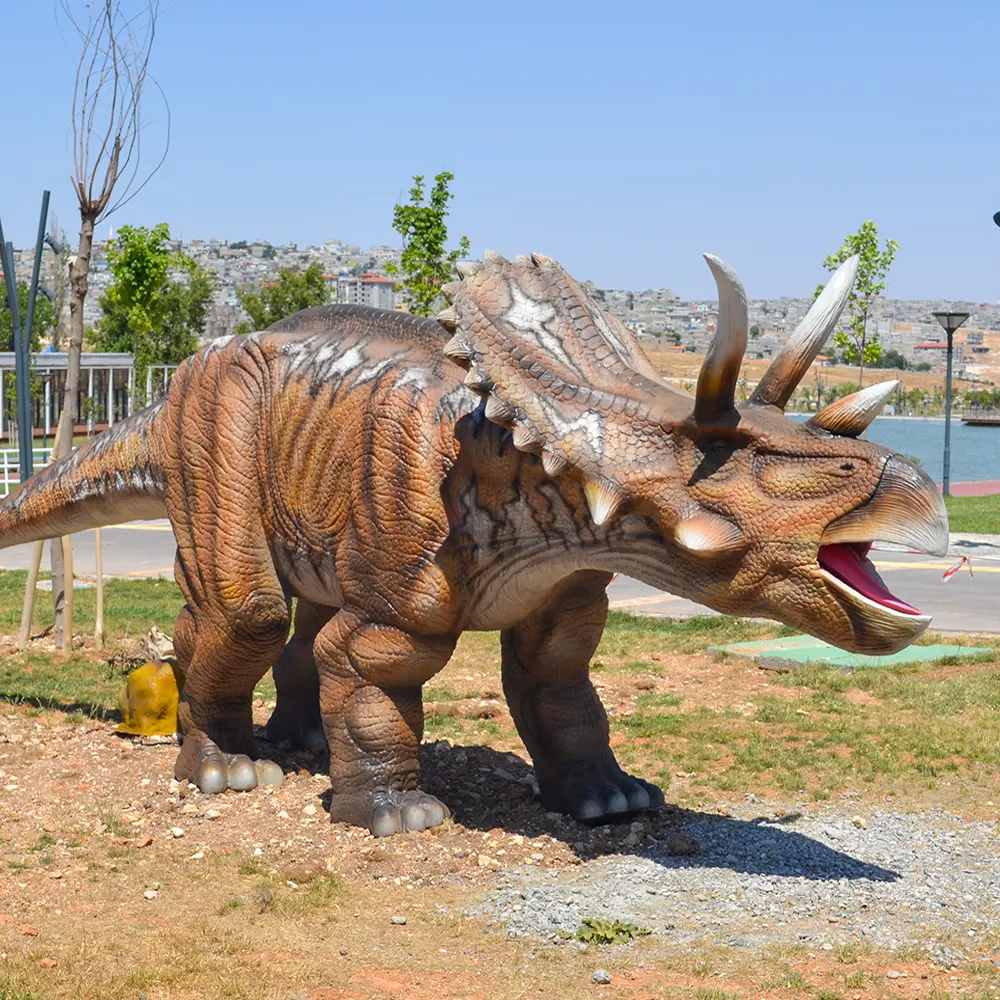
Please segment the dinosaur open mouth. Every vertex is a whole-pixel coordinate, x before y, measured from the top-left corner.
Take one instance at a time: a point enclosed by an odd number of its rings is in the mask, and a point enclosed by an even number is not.
[[[921,615],[920,611],[892,594],[885,585],[868,557],[872,542],[846,542],[820,545],[818,556],[819,566],[843,585],[870,601],[896,612],[909,615]]]

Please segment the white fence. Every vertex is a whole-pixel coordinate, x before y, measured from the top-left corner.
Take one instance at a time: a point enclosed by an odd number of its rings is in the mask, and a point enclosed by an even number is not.
[[[0,449],[0,460],[2,460],[2,491],[0,495],[5,497],[20,484],[19,465],[19,452],[15,449]],[[33,452],[33,468],[36,472],[48,462],[53,448],[34,447]]]

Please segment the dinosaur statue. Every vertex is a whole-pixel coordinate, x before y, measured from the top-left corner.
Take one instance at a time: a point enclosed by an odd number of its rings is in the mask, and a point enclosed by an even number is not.
[[[626,326],[602,310],[554,260],[540,255],[507,259],[490,252],[459,267],[460,280],[441,289],[450,305],[436,320],[354,306],[308,308],[262,332],[217,340],[179,366],[164,398],[36,475],[0,506],[0,547],[137,518],[169,516],[177,541],[176,578],[186,602],[173,641],[186,678],[178,709],[183,742],[174,772],[210,793],[254,784],[251,691],[272,663],[279,697],[267,733],[306,748],[329,746],[333,820],[368,827],[376,836],[433,827],[447,816],[446,806],[418,787],[418,755],[423,723],[421,686],[447,663],[463,630],[501,630],[503,692],[533,762],[544,806],[594,823],[663,803],[661,790],[622,771],[610,750],[608,721],[587,673],[607,617],[606,586],[616,570],[726,613],[771,617],[860,653],[891,653],[919,637],[930,619],[888,592],[865,555],[875,538],[940,555],[947,548],[947,514],[930,478],[898,455],[857,437],[880,410],[895,382],[871,386],[796,424],[782,409],[827,338],[852,289],[856,259],[838,270],[743,407],[733,401],[748,332],[745,294],[733,270],[709,255],[720,298],[718,325],[692,397],[661,379]],[[272,763],[257,761],[260,780],[281,781]],[[289,644],[291,596],[298,597]]]

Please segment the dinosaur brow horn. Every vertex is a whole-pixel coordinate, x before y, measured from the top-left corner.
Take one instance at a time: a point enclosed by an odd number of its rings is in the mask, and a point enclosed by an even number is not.
[[[841,265],[811,307],[777,357],[773,361],[750,397],[750,404],[771,405],[783,408],[808,369],[825,344],[850,296],[857,273],[859,258],[855,255]]]
[[[694,412],[696,422],[709,422],[734,408],[736,384],[747,343],[748,329],[748,316],[745,292],[739,278],[730,266],[714,255],[706,254],[705,258],[716,280],[719,296],[719,317],[715,336],[709,348],[698,378]]]

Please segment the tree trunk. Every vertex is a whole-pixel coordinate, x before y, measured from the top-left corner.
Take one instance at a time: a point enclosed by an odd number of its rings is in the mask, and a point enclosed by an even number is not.
[[[80,367],[84,330],[84,304],[87,294],[95,224],[95,214],[81,207],[81,222],[78,251],[70,267],[70,331],[68,345],[68,363],[63,402],[65,418],[61,423],[55,444],[54,457],[59,458],[71,452],[80,383]],[[63,603],[65,596],[65,582],[61,556],[61,545],[54,541],[52,547],[52,587],[54,607],[56,615],[56,644],[60,645],[64,642]],[[58,577],[56,562],[60,563]]]

